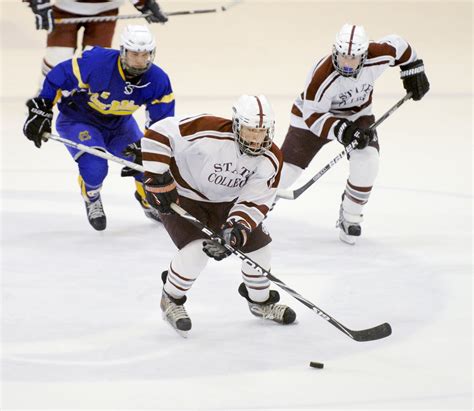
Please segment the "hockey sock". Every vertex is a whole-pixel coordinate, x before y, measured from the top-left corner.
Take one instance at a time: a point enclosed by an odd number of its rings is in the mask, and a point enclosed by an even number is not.
[[[208,258],[202,251],[202,238],[191,242],[181,249],[173,259],[170,264],[166,284],[165,282],[164,288],[165,292],[177,299],[182,298],[191,287],[196,279],[207,264]]]
[[[243,281],[248,291],[249,298],[255,302],[264,302],[268,300],[270,293],[270,282],[267,277],[264,276],[244,262],[242,264],[242,275]],[[270,271],[271,251],[270,244],[253,252],[248,253],[247,256],[256,262],[264,268]]]

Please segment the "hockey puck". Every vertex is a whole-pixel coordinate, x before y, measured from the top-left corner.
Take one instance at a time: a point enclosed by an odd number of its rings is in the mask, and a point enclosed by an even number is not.
[[[315,362],[310,362],[310,367],[321,369],[325,368],[323,363]]]

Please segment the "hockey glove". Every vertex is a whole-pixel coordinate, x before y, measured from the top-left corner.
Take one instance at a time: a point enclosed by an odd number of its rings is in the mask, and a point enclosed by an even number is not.
[[[423,60],[419,59],[411,63],[401,66],[400,67],[401,71],[400,76],[403,82],[403,85],[406,91],[412,93],[412,99],[416,101],[420,100],[429,90],[430,86],[424,68]]]
[[[23,129],[23,133],[29,140],[33,141],[36,147],[40,148],[41,146],[43,135],[45,133],[51,133],[51,127],[53,115],[52,109],[53,105],[51,101],[37,97],[27,101],[26,105],[28,109],[28,114]]]
[[[132,157],[131,161],[137,164],[142,165],[142,160],[141,141],[136,142],[131,144],[126,147],[122,152],[123,155],[127,157]],[[121,171],[121,177],[132,177],[136,176],[140,174],[140,172],[127,166],[124,166]]]
[[[225,242],[233,247],[233,248],[238,249],[245,245],[249,232],[248,228],[244,225],[231,219],[222,228],[220,235]],[[203,252],[215,260],[219,261],[229,256],[232,253],[226,247],[217,241],[209,240],[203,240]]]
[[[359,141],[356,147],[358,149],[365,149],[372,140],[374,136],[374,132],[369,129],[364,129],[359,127],[353,122],[343,119],[336,124],[334,129],[334,133],[337,139],[345,148],[355,140]]]
[[[32,10],[35,15],[36,25],[36,30],[47,30],[48,33],[51,33],[55,26],[52,11],[52,6],[49,0],[22,0],[28,3]]]
[[[177,203],[178,199],[178,195],[175,182],[169,171],[162,174],[156,174],[145,172],[144,181],[144,186],[147,200],[149,204],[163,214],[172,214],[171,203]]]
[[[146,19],[149,23],[164,23],[168,21],[168,19],[165,14],[163,14],[158,4],[155,0],[144,0],[146,1],[141,1],[134,6],[143,14],[147,14],[151,13],[151,15],[147,16]]]

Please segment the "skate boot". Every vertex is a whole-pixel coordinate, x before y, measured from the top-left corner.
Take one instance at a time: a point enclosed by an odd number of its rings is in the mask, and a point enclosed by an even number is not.
[[[184,303],[186,302],[186,296],[179,299],[173,297],[166,293],[164,289],[163,289],[161,301],[160,305],[163,315],[163,319],[167,321],[182,337],[187,338],[188,332],[192,326],[191,320],[188,315],[184,307]],[[162,277],[166,282],[167,271],[162,273]]]
[[[356,240],[361,234],[361,228],[360,224],[363,220],[363,215],[350,214],[344,211],[341,203],[339,218],[336,223],[336,228],[340,228],[339,236],[340,240],[348,244],[353,245],[355,244]]]
[[[280,324],[290,324],[294,322],[296,318],[296,313],[288,306],[280,304],[276,304],[280,298],[279,293],[275,290],[270,290],[270,295],[267,301],[259,303],[253,301],[249,298],[248,291],[244,283],[241,283],[238,290],[240,295],[248,301],[250,311],[254,316],[274,321]]]
[[[87,215],[88,220],[91,225],[95,230],[100,231],[105,230],[106,226],[106,218],[100,196],[99,196],[93,201],[89,200],[85,200],[85,204]]]
[[[135,180],[136,190],[134,195],[136,199],[140,204],[146,216],[146,217],[161,223],[161,219],[157,210],[150,206],[150,205],[146,199],[146,196],[143,184],[142,182]]]
[[[140,204],[144,212],[146,217],[161,223],[161,219],[157,210],[150,206],[148,202],[141,197],[138,191],[135,191],[135,197],[136,199]]]

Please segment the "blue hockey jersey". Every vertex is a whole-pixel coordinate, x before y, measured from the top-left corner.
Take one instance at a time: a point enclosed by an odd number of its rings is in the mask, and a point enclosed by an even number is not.
[[[80,122],[89,122],[98,126],[110,129],[118,127],[124,119],[131,115],[142,105],[146,105],[147,119],[146,127],[161,119],[174,115],[175,103],[172,88],[168,75],[155,64],[136,81],[132,83],[126,78],[120,63],[120,54],[118,50],[95,47],[83,53],[81,57],[71,59],[61,63],[54,67],[46,78],[39,96],[57,103],[60,112],[69,117]]]

